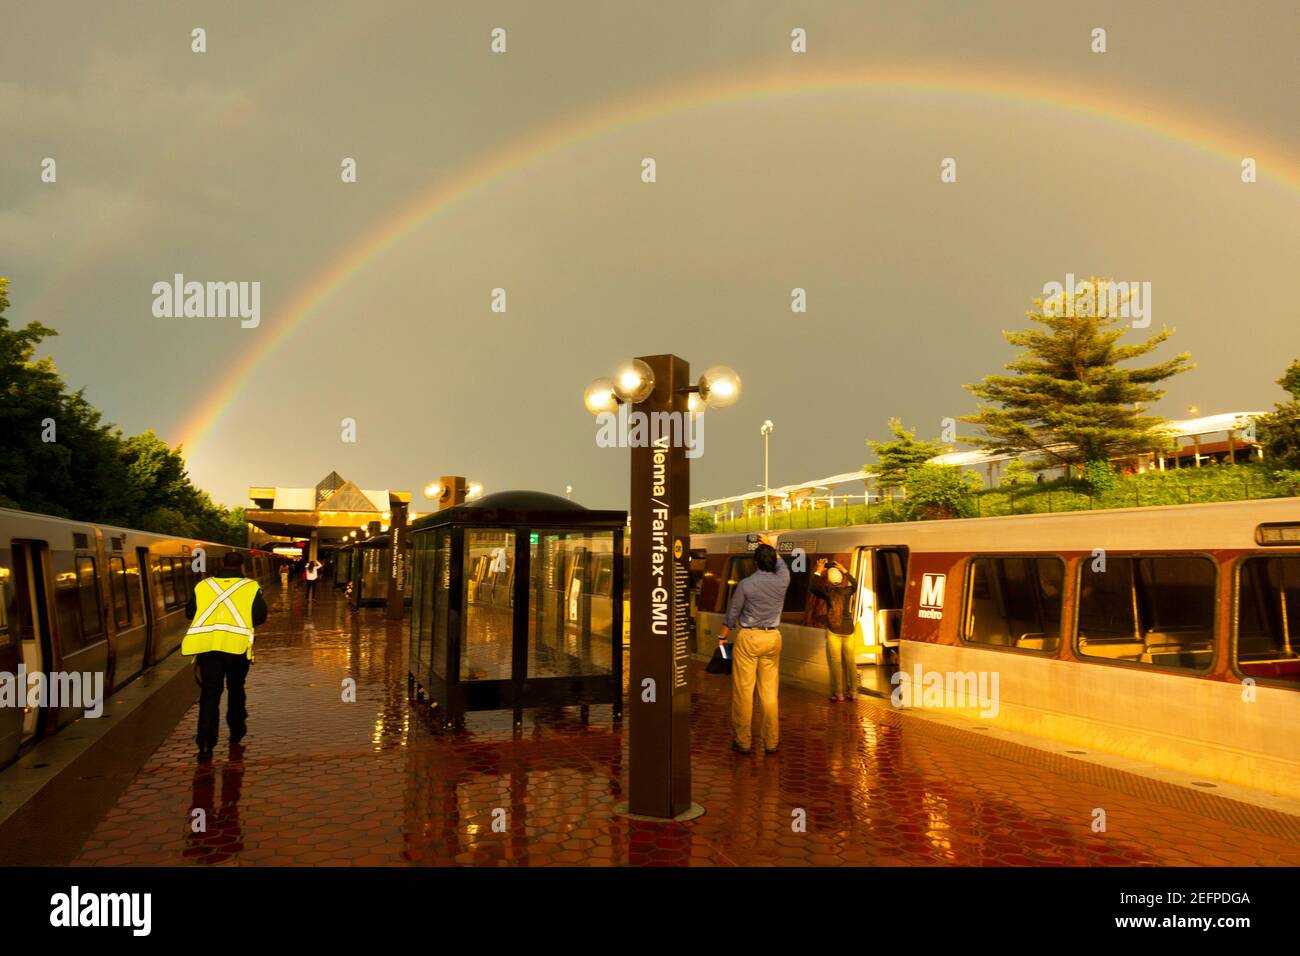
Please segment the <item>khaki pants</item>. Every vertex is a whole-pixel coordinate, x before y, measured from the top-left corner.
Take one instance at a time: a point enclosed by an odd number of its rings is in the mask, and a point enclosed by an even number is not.
[[[776,749],[779,742],[778,713],[779,663],[781,648],[781,635],[779,630],[741,628],[735,637],[732,673],[732,720],[734,741],[743,749],[750,749],[752,737],[753,699],[756,684],[763,716],[761,733],[765,749]]]
[[[832,695],[839,695],[858,694],[858,674],[856,661],[858,645],[856,631],[846,635],[837,634],[827,629],[826,634],[826,648]]]

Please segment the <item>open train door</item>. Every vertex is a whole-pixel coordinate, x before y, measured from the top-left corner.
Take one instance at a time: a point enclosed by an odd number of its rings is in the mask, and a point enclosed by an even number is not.
[[[900,641],[907,561],[907,548],[900,546],[860,547],[855,550],[851,570],[858,585],[853,606],[859,642],[858,664],[893,665],[897,663],[897,649]]]
[[[45,674],[45,687],[49,686],[48,670],[53,662],[52,630],[48,597],[49,563],[48,546],[44,541],[15,541],[11,544],[14,563],[15,606],[20,644],[18,658],[26,675]],[[36,706],[27,707],[25,698],[17,709],[21,716],[20,738],[22,743],[37,739],[54,727],[46,700],[35,701]],[[22,681],[16,689],[26,697],[27,681]]]

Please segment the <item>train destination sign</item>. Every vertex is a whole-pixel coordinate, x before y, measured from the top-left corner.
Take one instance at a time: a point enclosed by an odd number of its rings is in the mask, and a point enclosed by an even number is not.
[[[688,669],[689,665],[689,467],[683,446],[664,433],[650,445],[631,449],[630,660],[629,728],[630,762],[629,810],[632,814],[666,818],[678,816],[691,808]],[[662,355],[642,358],[654,371],[654,392],[634,408],[641,413],[687,412],[688,364],[676,356]]]

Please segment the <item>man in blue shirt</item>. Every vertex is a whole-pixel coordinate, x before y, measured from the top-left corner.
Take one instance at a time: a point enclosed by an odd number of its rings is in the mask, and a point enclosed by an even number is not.
[[[781,647],[781,635],[778,627],[790,578],[790,570],[764,535],[754,553],[756,572],[736,585],[718,638],[722,644],[738,624],[740,629],[735,639],[732,672],[732,699],[733,749],[746,755],[751,752],[753,699],[756,682],[763,715],[762,736],[766,753],[776,752],[779,744],[778,714],[779,663]]]

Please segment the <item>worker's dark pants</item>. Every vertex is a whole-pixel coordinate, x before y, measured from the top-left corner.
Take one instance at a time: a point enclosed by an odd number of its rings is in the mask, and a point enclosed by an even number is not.
[[[229,692],[227,707],[227,722],[232,739],[242,737],[246,732],[247,712],[246,708],[245,681],[251,664],[247,656],[219,651],[210,651],[196,655],[196,666],[201,689],[197,741],[200,749],[214,749],[218,739],[220,719],[220,704],[224,686]]]

